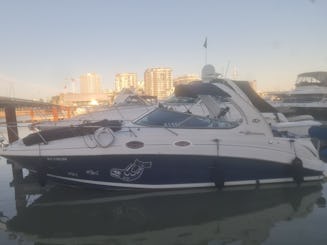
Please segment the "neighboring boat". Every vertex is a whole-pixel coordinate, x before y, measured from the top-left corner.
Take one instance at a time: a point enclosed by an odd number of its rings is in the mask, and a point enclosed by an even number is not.
[[[6,222],[8,232],[19,232],[22,241],[40,244],[140,244],[144,245],[163,244],[224,244],[228,243],[247,244],[260,244],[267,240],[272,229],[279,223],[284,221],[288,223],[305,218],[316,208],[325,203],[321,190],[321,185],[312,183],[298,188],[289,184],[280,187],[272,186],[268,188],[232,188],[222,191],[211,189],[203,189],[136,192],[98,192],[57,187],[47,192],[27,207],[22,209],[12,218]]]
[[[37,132],[2,148],[1,155],[32,171],[37,171],[42,178],[47,176],[63,182],[78,185],[90,185],[102,188],[142,188],[157,189],[202,187],[258,184],[293,181],[300,183],[304,181],[323,179],[324,164],[319,158],[318,153],[309,138],[293,138],[274,136],[271,128],[262,115],[256,108],[227,83],[209,83],[205,81],[201,84],[203,91],[214,91],[211,96],[202,91],[201,103],[209,111],[209,115],[203,116],[178,111],[174,111],[160,105],[134,121],[110,121],[93,125],[79,125],[70,138],[53,137],[59,132],[53,133],[53,129]],[[228,105],[231,116],[226,115],[226,107],[221,104]]]
[[[299,74],[297,78],[294,90],[280,95],[280,99],[278,101],[272,102],[272,105],[276,107],[280,111],[289,116],[307,114],[313,116],[316,120],[327,121],[327,72],[319,71],[317,72],[311,72]]]
[[[323,161],[327,162],[327,126],[325,125],[321,125],[323,126],[314,126],[309,129],[310,138],[311,136],[313,139],[317,139],[318,141],[317,145],[318,145],[320,157]]]

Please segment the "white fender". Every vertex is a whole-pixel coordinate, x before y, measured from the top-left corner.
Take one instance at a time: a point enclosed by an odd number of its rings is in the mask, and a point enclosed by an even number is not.
[[[113,143],[114,139],[114,135],[111,129],[109,128],[102,127],[98,129],[97,129],[94,134],[95,139],[99,146],[104,147],[104,148],[108,147]]]

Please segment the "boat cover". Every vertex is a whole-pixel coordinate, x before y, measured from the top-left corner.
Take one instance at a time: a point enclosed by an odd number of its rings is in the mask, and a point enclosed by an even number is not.
[[[109,127],[113,131],[120,131],[122,124],[122,122],[118,120],[109,120],[105,119],[100,121],[91,123],[89,122],[78,125],[61,127],[57,127],[41,131],[31,134],[27,136],[22,139],[24,144],[28,146],[41,143],[46,143],[50,141],[61,139],[74,137],[87,135],[92,134],[98,129],[102,127]]]
[[[233,81],[247,96],[253,105],[262,113],[268,113],[268,112],[272,113],[276,113],[278,112],[277,109],[276,109],[263,99],[254,91],[248,81]]]
[[[218,87],[210,83],[204,83],[200,81],[196,82],[193,82],[189,84],[181,84],[176,86],[174,92],[175,96],[180,97],[190,97],[195,98],[199,96],[200,95],[210,95],[216,97],[222,97],[224,98],[231,97],[229,94],[222,90]]]
[[[327,126],[325,125],[321,125],[319,126],[314,126],[310,127],[308,132],[309,132],[310,137],[315,138],[317,138],[321,140],[326,140],[327,142]]]
[[[188,84],[183,84],[175,86],[175,96],[180,97],[191,97],[195,98],[200,95],[209,95],[217,97],[224,97],[222,98],[230,97],[230,95],[213,84],[216,83],[223,83],[228,86],[232,89],[223,79],[216,79],[209,83],[204,83],[200,81],[195,82]],[[251,102],[260,112],[264,112],[277,113],[277,109],[276,109],[263,99],[253,90],[248,81],[233,81],[247,96]]]

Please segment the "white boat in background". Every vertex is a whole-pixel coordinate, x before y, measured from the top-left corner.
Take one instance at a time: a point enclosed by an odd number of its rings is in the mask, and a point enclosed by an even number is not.
[[[295,85],[295,89],[286,93],[279,95],[280,99],[269,102],[285,115],[290,116],[307,114],[313,116],[316,120],[327,121],[327,72],[319,71],[317,72],[311,72],[299,74],[296,81]]]
[[[34,133],[9,145],[3,145],[1,151],[2,156],[32,171],[36,171],[43,179],[47,176],[62,182],[77,185],[89,185],[101,188],[138,188],[153,189],[190,188],[203,187],[260,184],[295,181],[299,184],[305,181],[319,180],[323,178],[324,163],[319,159],[319,155],[309,138],[298,138],[276,135],[261,113],[229,80],[224,82],[213,79],[192,84],[200,89],[199,101],[190,106],[198,109],[204,106],[209,114],[202,115],[191,113],[190,108],[185,111],[177,111],[165,106],[159,105],[133,121],[108,119],[98,122],[66,127],[54,128]]]

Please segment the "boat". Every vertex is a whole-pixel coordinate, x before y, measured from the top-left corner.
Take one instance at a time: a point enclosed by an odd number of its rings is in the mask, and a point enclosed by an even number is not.
[[[22,209],[13,217],[6,221],[7,231],[21,234],[20,239],[26,242],[33,242],[43,244],[144,244],[207,244],[237,241],[244,244],[262,243],[269,238],[269,234],[276,224],[284,221],[297,222],[311,214],[316,207],[325,203],[320,184],[308,183],[299,188],[294,185],[271,186],[267,188],[245,188],[235,187],[221,191],[210,188],[186,190],[115,192],[95,192],[91,190],[81,190],[62,187],[58,186],[49,190],[28,206]]]
[[[261,113],[227,83],[208,82],[205,80],[200,83],[202,88],[201,103],[210,113],[206,116],[175,110],[159,105],[133,121],[124,121],[110,120],[93,125],[87,124],[80,124],[69,137],[61,137],[58,131],[51,129],[34,133],[8,145],[2,144],[0,155],[39,175],[41,180],[51,178],[63,183],[100,188],[117,189],[135,188],[148,189],[165,189],[211,187],[221,188],[234,185],[254,185],[281,182],[295,182],[299,184],[305,181],[321,180],[323,178],[324,164],[319,158],[319,154],[309,138],[298,138],[276,135]],[[75,127],[61,127],[59,130],[70,130]],[[205,91],[214,91],[206,95]],[[227,114],[225,104],[229,108]],[[231,112],[232,116],[226,115]]]
[[[315,140],[317,140],[317,145],[319,149],[319,154],[321,159],[327,163],[327,127],[326,125],[322,125],[320,126],[314,126],[309,129],[309,131],[310,137],[311,137]]]
[[[323,121],[327,121],[327,72],[323,71],[319,71],[315,72],[310,72],[299,74],[297,77],[294,90],[279,95],[279,99],[271,103],[276,108],[287,116],[290,116],[306,114],[313,116],[316,120]]]

